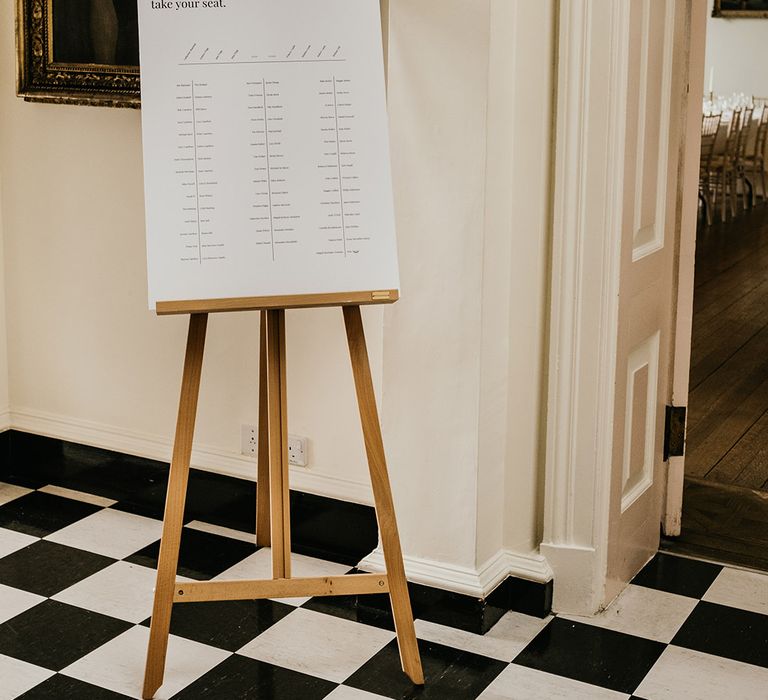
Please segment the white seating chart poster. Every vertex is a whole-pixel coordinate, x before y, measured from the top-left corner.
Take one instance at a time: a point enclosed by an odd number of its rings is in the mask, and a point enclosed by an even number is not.
[[[141,81],[150,309],[155,302],[399,289],[388,141],[380,11],[378,0],[140,0]]]

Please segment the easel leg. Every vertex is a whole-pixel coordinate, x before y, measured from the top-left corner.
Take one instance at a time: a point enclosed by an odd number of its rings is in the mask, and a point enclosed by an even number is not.
[[[271,545],[270,526],[270,479],[269,456],[268,386],[267,371],[267,311],[260,311],[260,361],[259,384],[259,405],[257,487],[257,508],[256,541],[258,546],[267,547]]]
[[[403,670],[416,685],[424,685],[424,677],[416,637],[394,508],[386,462],[361,315],[359,306],[343,307],[346,331],[373,491],[380,534],[390,588],[390,595]]]
[[[151,625],[142,697],[146,700],[152,698],[163,682],[168,639],[188,479],[207,325],[207,314],[192,314],[190,320],[174,446],[168,485]]]
[[[267,310],[267,366],[269,449],[271,530],[273,578],[291,578],[290,558],[290,505],[289,500],[287,426],[287,407],[285,310]]]

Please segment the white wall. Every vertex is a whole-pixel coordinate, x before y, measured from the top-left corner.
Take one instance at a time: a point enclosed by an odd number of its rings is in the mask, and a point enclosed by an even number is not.
[[[541,426],[547,259],[554,0],[392,0],[390,108],[403,300],[387,310],[366,310],[366,322],[409,578],[481,596],[509,572],[545,579],[549,571],[536,552],[540,532]],[[13,95],[12,10],[8,2],[0,10],[0,109],[5,123],[0,136],[0,165],[5,176],[1,203],[5,231],[11,415],[15,427],[167,459],[178,391],[185,325],[181,318],[156,318],[146,310],[139,116],[138,112],[24,103]],[[365,502],[369,490],[340,313],[330,310],[289,313],[289,430],[312,439],[311,472],[292,474],[292,487]],[[256,423],[258,319],[254,313],[212,317],[199,415],[197,464],[251,476],[254,467],[239,458],[239,423]]]
[[[11,376],[10,386],[14,427],[167,459],[178,397],[186,324],[183,318],[157,318],[146,309],[146,289],[140,121],[139,111],[26,103],[14,96],[13,3],[3,3],[0,18],[0,111],[3,115],[0,154],[4,177],[2,200],[5,241]],[[308,475],[296,474],[296,484],[309,490],[364,501],[370,498],[340,311],[289,312],[289,398],[291,431],[311,439],[311,469]],[[209,328],[197,436],[201,448],[193,461],[250,478],[256,466],[240,458],[240,424],[257,422],[258,314],[213,316]],[[380,387],[382,330],[381,311],[366,311],[374,374]]]
[[[392,463],[409,467],[395,473],[409,574],[426,582],[444,575],[469,593],[492,586],[505,570],[544,580],[550,572],[537,553],[540,523],[541,427],[544,328],[547,270],[553,40],[553,3],[500,0],[396,0],[392,5],[390,73],[390,102],[404,302],[386,313],[384,355],[384,416]],[[371,567],[381,560],[377,555],[366,562]],[[428,518],[421,507],[429,503]]]
[[[5,268],[4,263],[2,201],[2,170],[0,167],[0,431],[8,428],[10,424],[9,407],[10,409],[8,379],[8,355],[7,351],[8,345],[6,317],[5,288]],[[0,114],[0,132],[4,129],[1,112]]]
[[[768,97],[768,19],[751,19],[711,18],[713,0],[709,0],[709,16],[707,28],[707,43],[704,91],[709,92],[710,74],[714,68],[714,90],[716,94],[729,95],[742,92],[748,95]]]
[[[6,430],[10,425],[9,406],[8,341],[7,334],[5,288],[4,240],[3,225],[2,196],[4,167],[0,159],[0,430]],[[0,111],[0,134],[8,130],[4,111]]]

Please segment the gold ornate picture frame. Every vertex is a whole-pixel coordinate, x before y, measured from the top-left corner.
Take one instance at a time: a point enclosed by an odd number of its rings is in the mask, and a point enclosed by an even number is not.
[[[768,0],[714,0],[712,16],[723,18],[768,18]]]
[[[135,0],[16,0],[17,94],[28,101],[134,108],[140,107],[140,83],[138,59],[138,25],[136,16],[137,4]]]

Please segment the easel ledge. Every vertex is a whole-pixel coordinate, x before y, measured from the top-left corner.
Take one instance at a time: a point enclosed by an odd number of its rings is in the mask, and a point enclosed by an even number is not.
[[[197,300],[163,301],[156,303],[156,314],[161,315],[170,315],[277,309],[291,309],[389,304],[399,301],[399,290],[377,290],[371,291],[313,294],[252,297]]]

